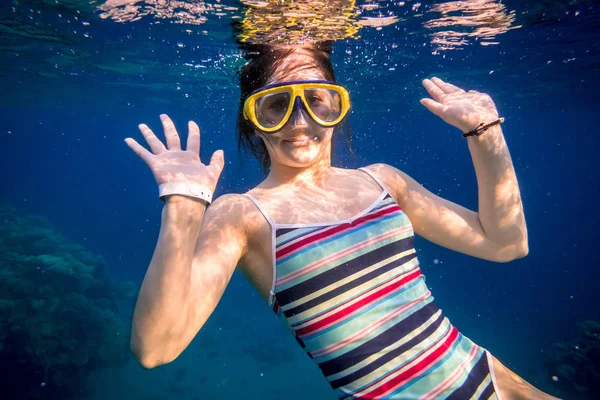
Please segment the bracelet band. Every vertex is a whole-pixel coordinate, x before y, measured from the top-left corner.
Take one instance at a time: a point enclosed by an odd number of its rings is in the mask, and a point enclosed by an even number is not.
[[[465,133],[463,133],[462,137],[465,138],[472,136],[479,136],[483,134],[487,129],[495,125],[501,124],[504,122],[504,118],[500,118],[486,125],[484,123],[480,123],[477,128],[469,132]]]
[[[180,182],[167,182],[159,185],[159,198],[164,201],[166,196],[171,195],[180,195],[197,198],[206,201],[209,205],[212,201],[212,197],[213,193],[206,187],[202,185],[192,183]]]

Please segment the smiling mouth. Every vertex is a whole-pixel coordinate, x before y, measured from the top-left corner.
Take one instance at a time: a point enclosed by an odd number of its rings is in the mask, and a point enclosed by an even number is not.
[[[311,141],[311,140],[307,138],[305,139],[301,139],[287,140],[288,142],[295,143],[302,143]]]
[[[284,141],[296,144],[300,144],[307,143],[318,140],[318,137],[316,136],[312,138],[306,137],[296,138],[292,139],[288,139],[284,140]]]

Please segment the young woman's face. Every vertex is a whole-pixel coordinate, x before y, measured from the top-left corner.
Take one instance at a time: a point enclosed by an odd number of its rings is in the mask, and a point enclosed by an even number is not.
[[[255,129],[255,131],[265,142],[271,161],[271,167],[276,169],[278,165],[300,168],[308,167],[325,157],[330,158],[330,147],[333,129],[322,127],[313,120],[304,109],[295,109],[289,120],[283,128],[275,133],[265,133]],[[323,73],[317,68],[313,66],[314,62],[310,55],[299,52],[291,55],[287,60],[282,63],[280,68],[266,85],[288,81],[325,80]]]

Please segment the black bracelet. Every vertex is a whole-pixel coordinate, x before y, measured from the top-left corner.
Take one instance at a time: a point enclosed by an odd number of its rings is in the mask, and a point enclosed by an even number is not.
[[[472,136],[479,136],[483,134],[487,129],[495,125],[501,124],[504,122],[504,118],[499,118],[499,119],[486,125],[484,125],[484,123],[479,124],[477,128],[469,132],[465,133],[463,133],[462,137],[465,138]]]

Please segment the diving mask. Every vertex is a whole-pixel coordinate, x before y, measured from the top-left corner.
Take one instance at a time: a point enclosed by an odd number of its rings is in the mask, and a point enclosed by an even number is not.
[[[273,133],[281,129],[288,121],[295,109],[304,108],[313,120],[318,124],[324,127],[333,127],[341,122],[350,108],[350,100],[348,91],[342,86],[330,81],[291,81],[270,85],[257,89],[248,96],[244,104],[243,114],[245,119],[250,121],[260,130],[267,133]]]

